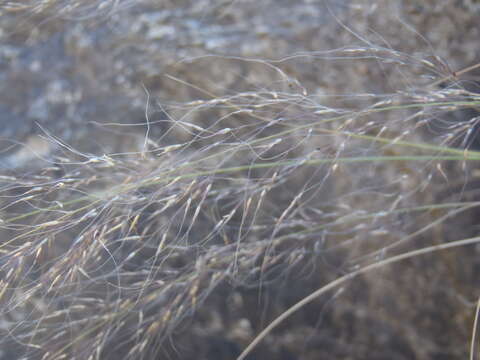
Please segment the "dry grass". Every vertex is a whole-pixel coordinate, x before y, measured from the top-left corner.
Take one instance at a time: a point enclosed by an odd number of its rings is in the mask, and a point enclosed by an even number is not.
[[[478,118],[454,119],[452,115],[479,106],[480,95],[467,90],[461,73],[452,74],[439,57],[396,50],[369,41],[335,50],[310,51],[275,60],[220,55],[195,57],[174,67],[199,69],[213,62],[240,75],[246,67],[265,77],[242,82],[242,89],[220,93],[218,86],[191,81],[198,74],[182,76],[163,74],[161,82],[177,87],[178,93],[196,94],[194,100],[156,103],[148,84],[144,87],[145,116],[141,123],[99,122],[94,125],[108,136],[134,139],[106,154],[88,152],[42,128],[41,137],[57,149],[41,169],[14,169],[0,177],[0,260],[1,342],[5,358],[72,359],[233,358],[271,321],[297,302],[300,313],[271,333],[257,349],[257,358],[318,358],[324,356],[367,358],[429,358],[441,354],[461,357],[468,353],[475,307],[477,257],[475,217],[479,203],[475,193],[476,166],[480,153],[472,149]],[[307,64],[358,77],[338,80],[329,92],[310,93],[309,79],[297,79],[289,71]],[[361,90],[360,76],[374,80],[389,79],[388,89]],[[64,1],[51,1],[30,10],[35,13],[58,7],[69,9]],[[84,3],[89,14],[99,5],[96,1]],[[22,10],[12,1],[5,8]],[[325,292],[341,284],[337,293]]]

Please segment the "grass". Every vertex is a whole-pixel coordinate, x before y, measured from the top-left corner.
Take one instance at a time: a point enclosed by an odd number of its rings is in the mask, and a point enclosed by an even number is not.
[[[106,154],[81,150],[42,126],[40,134],[58,148],[49,165],[36,170],[18,169],[2,176],[0,191],[1,242],[0,247],[0,296],[2,307],[2,345],[7,355],[35,359],[110,359],[121,355],[126,359],[213,357],[245,359],[254,349],[258,358],[281,358],[288,351],[306,359],[329,354],[346,357],[346,338],[359,345],[350,352],[360,358],[388,356],[388,349],[407,357],[429,358],[442,346],[425,340],[448,328],[447,334],[458,333],[442,350],[451,356],[469,353],[465,334],[472,335],[470,354],[473,359],[476,328],[474,324],[476,301],[475,215],[480,203],[475,195],[476,166],[480,153],[469,147],[475,137],[477,118],[454,120],[452,115],[463,109],[477,109],[479,96],[465,89],[462,70],[449,74],[438,60],[372,44],[322,52],[303,52],[277,60],[224,56],[199,56],[184,61],[192,67],[219,62],[243,82],[242,69],[251,67],[266,76],[231,91],[212,84],[196,84],[175,74],[164,74],[161,81],[197,95],[193,100],[156,102],[147,84],[142,90],[146,91],[145,117],[140,124],[113,122],[94,123],[95,129],[111,137],[128,135],[136,141]],[[349,74],[382,69],[383,77],[401,79],[391,91],[347,90],[343,93],[310,93],[309,79],[298,80],[287,71],[308,62]],[[359,322],[360,330],[344,335]],[[333,346],[327,342],[328,335],[336,339]],[[428,296],[434,304],[421,305]],[[372,75],[372,82],[384,78]]]

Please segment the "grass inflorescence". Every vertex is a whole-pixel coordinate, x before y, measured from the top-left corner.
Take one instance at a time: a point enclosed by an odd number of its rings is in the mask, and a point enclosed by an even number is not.
[[[479,204],[476,185],[478,152],[475,147],[478,117],[458,118],[457,114],[478,108],[480,96],[466,86],[469,72],[450,72],[439,56],[402,51],[369,41],[355,33],[357,44],[326,51],[305,51],[277,59],[223,55],[193,56],[170,65],[169,71],[146,78],[136,94],[143,99],[141,122],[86,119],[91,128],[83,138],[63,140],[52,127],[37,123],[38,136],[52,144],[52,153],[42,154],[41,166],[10,168],[0,177],[0,292],[1,314],[0,341],[5,356],[34,359],[114,359],[191,358],[245,358],[252,349],[262,358],[295,355],[306,359],[331,353],[339,357],[354,353],[360,358],[398,355],[425,358],[441,352],[433,340],[447,325],[457,335],[443,351],[453,357],[468,354],[475,308],[476,229],[474,223]],[[196,74],[181,76],[185,68],[199,69],[217,63],[239,87],[225,88],[214,83],[195,83]],[[313,87],[311,79],[296,77],[292,69],[307,67],[350,77],[326,86]],[[25,6],[39,15],[58,7],[74,17],[75,12],[60,0]],[[180,100],[155,98],[155,80],[187,97]],[[90,135],[98,142],[109,141],[108,153],[83,148]],[[95,13],[99,2],[86,2],[83,11]],[[24,11],[16,2],[10,2],[2,11]],[[363,89],[370,82],[386,81]]]

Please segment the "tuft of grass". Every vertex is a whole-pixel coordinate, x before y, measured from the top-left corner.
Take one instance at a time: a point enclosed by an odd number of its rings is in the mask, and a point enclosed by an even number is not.
[[[475,183],[480,152],[473,148],[478,118],[454,119],[453,114],[479,107],[480,95],[468,90],[463,79],[475,66],[451,73],[439,57],[400,50],[374,43],[354,31],[355,44],[326,51],[307,51],[276,59],[223,55],[199,55],[175,63],[168,73],[147,77],[139,93],[144,96],[142,122],[90,121],[91,128],[83,138],[65,140],[38,122],[40,136],[53,152],[41,155],[47,166],[11,168],[0,177],[0,291],[1,317],[0,340],[5,356],[34,359],[106,359],[195,358],[244,358],[254,350],[259,358],[279,358],[289,353],[307,359],[334,354],[339,357],[355,354],[360,358],[410,357],[427,358],[441,352],[466,355],[476,304],[475,273],[477,236],[474,222],[479,206]],[[46,15],[59,9],[73,15],[77,10],[98,16],[99,2],[78,3],[53,1],[38,5],[10,2],[2,8]],[[290,74],[306,65],[352,77],[314,88],[310,78]],[[221,76],[234,78],[232,89],[210,82],[191,81],[211,66],[230,70]],[[155,99],[155,81],[188,97],[180,101]],[[82,148],[90,136],[99,142],[121,139],[104,152]],[[434,339],[448,325],[454,336],[446,352]],[[352,36],[350,29],[335,17],[344,32]],[[330,290],[341,287],[335,294],[323,299]],[[182,76],[184,68],[197,70]],[[389,84],[368,86],[383,80]]]

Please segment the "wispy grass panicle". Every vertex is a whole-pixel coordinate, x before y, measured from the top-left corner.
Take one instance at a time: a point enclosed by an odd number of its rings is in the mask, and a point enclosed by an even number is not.
[[[0,348],[0,358],[59,359],[243,358],[252,350],[261,358],[301,357],[434,358],[440,351],[432,344],[446,332],[451,334],[448,357],[463,357],[467,350],[457,350],[472,331],[467,326],[475,295],[477,230],[474,222],[478,214],[478,96],[466,71],[454,71],[428,46],[421,49],[386,39],[393,28],[382,23],[390,12],[383,8],[385,18],[375,18],[385,32],[361,34],[342,20],[328,1],[323,4],[338,37],[327,47],[314,36],[301,52],[276,39],[280,54],[265,46],[263,34],[242,43],[248,56],[228,51],[238,32],[231,31],[228,41],[202,22],[211,11],[227,26],[241,13],[235,2],[201,9],[192,3],[193,18],[183,26],[199,30],[177,48],[174,35],[178,24],[163,24],[178,15],[171,3],[137,5],[127,1],[50,1],[36,4],[9,2],[0,6],[0,13],[27,15],[61,27],[73,19],[102,21],[104,14],[111,20],[102,31],[78,46],[75,33],[60,39],[58,46],[79,63],[66,68],[71,80],[50,84],[57,92],[46,100],[37,100],[28,115],[46,151],[39,151],[30,138],[6,142],[6,164],[0,177]],[[72,117],[70,130],[41,118],[46,110]],[[145,12],[127,27],[119,17],[126,6],[132,5],[132,14]],[[356,19],[358,10],[376,12],[363,6],[345,6],[353,24],[368,24]],[[121,43],[107,43],[112,30],[130,29]],[[87,48],[98,45],[108,59],[97,58]],[[155,46],[159,43],[173,53],[169,61]],[[203,26],[213,34],[210,42],[204,40]],[[118,99],[119,110],[112,114],[109,107]],[[305,23],[312,9],[301,9]],[[221,39],[225,52],[213,51]],[[88,85],[73,92],[75,82]],[[77,33],[88,23],[78,22]]]

